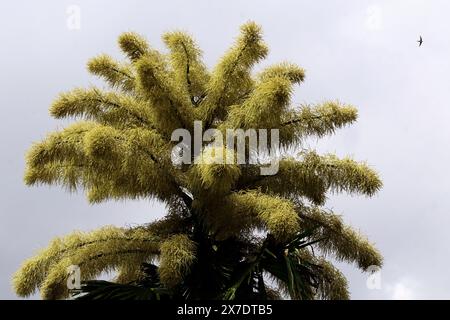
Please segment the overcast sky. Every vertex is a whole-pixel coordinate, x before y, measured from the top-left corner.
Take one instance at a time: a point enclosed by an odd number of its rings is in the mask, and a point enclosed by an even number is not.
[[[385,259],[380,289],[370,290],[366,285],[367,276],[351,266],[339,264],[349,279],[353,299],[449,299],[450,227],[450,147],[450,36],[450,1],[364,1],[358,0],[336,1],[169,1],[16,1],[2,1],[0,8],[0,103],[2,118],[0,129],[1,152],[0,163],[0,298],[15,299],[10,283],[12,274],[22,262],[54,237],[76,230],[90,230],[107,224],[132,225],[147,222],[164,214],[162,204],[142,201],[113,202],[92,206],[88,205],[82,193],[71,195],[59,187],[27,187],[23,185],[24,155],[32,142],[42,139],[48,132],[63,127],[66,123],[50,119],[47,108],[59,92],[97,82],[86,73],[85,62],[101,52],[121,57],[116,45],[117,35],[130,29],[145,35],[153,47],[162,48],[160,33],[174,29],[183,29],[193,34],[203,50],[206,64],[211,67],[232,42],[240,25],[250,19],[262,25],[271,52],[262,66],[285,60],[297,63],[306,69],[306,82],[296,90],[294,104],[334,99],[353,104],[359,108],[359,122],[329,138],[309,143],[323,152],[335,152],[340,156],[351,155],[358,160],[365,160],[380,173],[384,183],[382,191],[373,198],[342,196],[331,196],[326,206],[343,214],[345,221],[367,235],[379,248]],[[80,9],[80,30],[73,30],[68,14]],[[419,49],[416,39],[423,35],[424,43]]]

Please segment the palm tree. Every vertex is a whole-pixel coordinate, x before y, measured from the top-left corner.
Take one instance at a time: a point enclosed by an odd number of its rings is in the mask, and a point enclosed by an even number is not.
[[[293,156],[291,151],[300,149],[302,141],[311,136],[322,137],[356,120],[357,110],[352,106],[333,101],[312,105],[290,106],[293,86],[304,81],[304,70],[295,64],[281,63],[266,68],[255,76],[252,67],[267,55],[268,49],[262,40],[260,27],[252,22],[242,25],[240,35],[211,72],[202,63],[200,50],[190,36],[183,32],[164,33],[163,40],[170,51],[164,54],[150,47],[141,36],[130,32],[119,36],[119,46],[128,59],[122,64],[104,54],[90,60],[87,69],[107,82],[110,92],[97,88],[77,89],[60,95],[50,108],[51,115],[57,118],[77,118],[77,122],[33,145],[28,154],[25,181],[28,185],[43,184],[59,184],[71,190],[84,189],[91,204],[110,199],[154,198],[167,204],[167,214],[160,219],[138,227],[126,228],[107,226],[91,232],[77,232],[54,240],[34,257],[26,261],[14,276],[14,287],[18,295],[27,296],[39,289],[44,299],[59,299],[71,296],[82,299],[277,299],[289,296],[293,299],[345,299],[349,297],[346,279],[328,260],[332,259],[354,263],[362,270],[383,264],[381,256],[367,239],[343,223],[340,216],[323,208],[328,193],[344,191],[372,196],[382,185],[377,174],[364,163],[303,149]],[[173,141],[173,134],[177,128],[195,136],[195,120],[204,130],[213,129],[224,134],[229,129],[272,129],[270,137],[279,139],[279,145],[269,147],[269,156],[278,155],[278,172],[262,176],[262,157],[251,163],[241,163],[235,158],[237,147],[206,144],[184,162],[174,164],[175,150],[189,152],[196,149],[194,141]],[[67,287],[68,268],[75,265],[80,269],[82,285],[78,291]],[[115,273],[114,281],[95,280],[107,270]],[[230,156],[228,162],[206,161],[215,155]],[[256,149],[243,137],[244,150],[253,155]]]

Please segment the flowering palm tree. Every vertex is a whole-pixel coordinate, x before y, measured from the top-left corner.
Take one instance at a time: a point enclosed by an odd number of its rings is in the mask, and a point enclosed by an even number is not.
[[[160,219],[138,227],[126,228],[107,226],[91,232],[77,232],[53,240],[47,247],[25,262],[14,276],[14,287],[19,296],[31,296],[38,288],[43,299],[61,299],[73,295],[80,299],[244,299],[276,299],[288,296],[293,299],[345,299],[349,297],[346,279],[327,259],[331,258],[356,264],[362,270],[383,264],[381,255],[363,236],[344,224],[339,215],[322,208],[329,192],[358,193],[371,196],[383,185],[377,174],[365,164],[346,158],[340,159],[334,155],[320,155],[313,150],[303,150],[293,157],[283,150],[295,150],[309,136],[321,137],[357,120],[355,107],[332,101],[314,105],[290,106],[290,100],[294,86],[304,81],[304,70],[295,64],[281,63],[268,67],[255,76],[251,68],[268,54],[268,49],[262,40],[260,27],[251,21],[241,27],[241,34],[212,71],[207,70],[201,59],[201,52],[191,37],[183,32],[168,32],[162,37],[169,53],[164,54],[149,46],[142,37],[134,33],[125,33],[119,37],[119,45],[128,60],[122,64],[103,54],[88,62],[89,72],[104,79],[111,89],[107,91],[94,87],[74,90],[60,95],[49,109],[54,118],[77,118],[77,122],[33,145],[27,156],[25,184],[59,184],[71,190],[84,189],[91,204],[112,199],[152,198],[167,204],[167,214]],[[277,130],[279,145],[274,152],[280,155],[276,174],[261,176],[262,163],[216,162],[202,160],[174,165],[172,161],[176,144],[171,133],[181,128],[194,135],[194,121],[200,121],[204,129]],[[82,283],[81,290],[70,290],[67,285],[68,267],[79,266]],[[207,143],[193,159],[205,159],[212,146]],[[96,280],[104,271],[114,271],[114,281]],[[224,147],[214,152],[233,153],[234,148]],[[246,151],[252,152],[250,143],[243,141]],[[184,143],[190,150],[193,144]]]

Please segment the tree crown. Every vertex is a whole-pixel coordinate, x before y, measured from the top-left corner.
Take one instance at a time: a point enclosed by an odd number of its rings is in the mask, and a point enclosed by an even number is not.
[[[188,298],[221,298],[252,297],[273,298],[284,292],[296,299],[316,298],[341,299],[349,297],[345,277],[327,260],[327,256],[354,263],[364,271],[372,265],[381,266],[382,257],[366,238],[344,224],[340,216],[321,208],[329,192],[348,192],[371,196],[379,190],[382,184],[377,174],[366,164],[333,155],[320,155],[313,150],[303,151],[296,156],[281,155],[277,174],[262,176],[258,170],[262,164],[220,163],[202,162],[173,166],[171,159],[175,142],[170,139],[173,131],[181,127],[194,135],[194,121],[200,121],[205,129],[278,129],[280,145],[277,152],[298,147],[309,136],[321,137],[357,120],[357,111],[353,106],[333,101],[313,105],[291,106],[290,101],[295,86],[305,80],[304,70],[295,64],[283,62],[269,67],[254,76],[251,68],[268,55],[259,25],[251,22],[242,25],[239,37],[210,72],[202,61],[202,52],[189,34],[178,31],[162,35],[169,53],[162,53],[148,45],[145,39],[132,31],[119,36],[119,46],[127,58],[126,62],[119,62],[107,55],[99,55],[88,62],[88,71],[104,79],[110,89],[78,88],[60,95],[49,109],[54,118],[76,118],[77,122],[33,145],[28,153],[25,180],[26,184],[59,184],[71,190],[84,189],[90,202],[95,203],[110,199],[154,198],[166,203],[168,212],[165,217],[136,228],[105,227],[92,232],[78,232],[53,240],[48,247],[24,263],[13,279],[17,295],[27,296],[39,288],[44,299],[68,297],[67,267],[78,264],[83,281],[95,279],[101,272],[114,270],[118,273],[115,283],[87,282],[85,289],[91,292],[131,292],[125,284],[152,288],[131,297],[151,298],[172,295]],[[274,279],[275,288],[268,287],[266,274]],[[245,143],[246,151],[252,152],[250,144]],[[207,152],[208,145],[201,150],[201,156]],[[224,146],[219,152],[232,152]]]

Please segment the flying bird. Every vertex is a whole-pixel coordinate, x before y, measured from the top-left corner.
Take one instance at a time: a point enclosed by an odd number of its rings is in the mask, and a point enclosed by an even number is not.
[[[422,36],[420,36],[419,40],[417,42],[419,43],[419,47],[422,45],[423,41]]]

